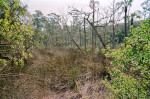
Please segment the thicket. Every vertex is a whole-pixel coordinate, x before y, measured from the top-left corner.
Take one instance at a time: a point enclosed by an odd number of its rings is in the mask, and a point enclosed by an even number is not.
[[[19,0],[1,0],[0,3],[0,63],[6,64],[7,61],[8,60],[12,60],[13,64],[21,66],[25,65],[24,64],[24,59],[27,58],[28,55],[27,50],[31,47],[31,43],[33,32],[31,29],[31,26],[28,24],[23,24],[23,21],[22,23],[21,18],[26,15],[27,11],[26,10],[26,6],[22,5]],[[7,60],[6,59],[7,57]]]
[[[26,16],[27,11],[25,5],[21,4],[19,0],[0,0],[0,99],[16,99],[19,97],[21,97],[21,94],[22,92],[23,94],[25,90],[23,88],[26,88],[19,84],[24,83],[24,86],[28,83],[27,82],[25,83],[25,78],[30,78],[21,75],[23,67],[25,67],[25,63],[29,55],[28,49],[32,46],[31,44],[32,40],[33,32],[31,29],[31,26],[28,24],[24,24],[26,23],[21,20]],[[22,90],[21,87],[23,87]]]
[[[116,98],[123,99],[148,99],[148,98],[150,95],[150,71],[150,18],[146,18],[148,19],[142,21],[140,27],[134,28],[131,25],[131,28],[129,36],[125,38],[125,41],[119,49],[115,49],[111,50],[109,46],[106,50],[105,50],[107,54],[105,55],[108,57],[112,57],[113,59],[113,61],[111,63],[112,67],[113,66],[110,71],[111,76],[112,78],[112,82],[107,84],[109,85],[108,86],[116,97]]]

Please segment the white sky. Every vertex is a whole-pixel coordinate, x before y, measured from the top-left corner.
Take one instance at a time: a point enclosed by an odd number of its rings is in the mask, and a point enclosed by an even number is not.
[[[69,6],[73,6],[74,4],[74,7],[85,8],[89,5],[90,0],[20,0],[24,2],[28,5],[28,9],[31,14],[32,14],[36,11],[34,10],[40,10],[42,11],[44,15],[46,15],[50,13],[55,13],[60,14],[60,11],[64,10],[65,12],[68,7]],[[145,0],[133,0],[132,6],[131,10],[132,12],[137,10],[141,10],[141,5],[140,7],[141,3]],[[100,2],[100,6],[102,7],[106,7],[111,4],[111,2],[114,0],[96,0],[94,1],[98,1]],[[121,0],[116,0],[116,2],[119,1]]]

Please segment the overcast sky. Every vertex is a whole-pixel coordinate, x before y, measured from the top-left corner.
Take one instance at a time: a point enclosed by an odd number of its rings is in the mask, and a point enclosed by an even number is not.
[[[79,7],[84,9],[84,8],[88,7],[90,0],[20,0],[22,1],[28,5],[28,9],[31,14],[32,14],[36,11],[34,10],[41,10],[44,14],[45,15],[49,14],[50,13],[55,13],[60,14],[60,11],[64,10],[65,11],[69,5],[70,6]],[[140,7],[141,3],[145,0],[133,0],[133,2],[131,10],[132,12],[137,10],[141,10],[141,5]],[[100,3],[100,5],[98,6],[105,7],[106,7],[111,4],[113,0],[96,0],[94,1],[99,1]],[[115,1],[119,1],[121,0],[117,0]]]

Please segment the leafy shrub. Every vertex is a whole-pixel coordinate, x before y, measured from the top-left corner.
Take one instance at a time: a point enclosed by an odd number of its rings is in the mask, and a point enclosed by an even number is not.
[[[108,57],[113,57],[113,61],[111,63],[113,66],[112,70],[111,68],[112,83],[107,83],[109,88],[110,88],[117,98],[118,97],[119,99],[123,98],[131,99],[143,99],[148,98],[149,95],[148,94],[150,91],[150,48],[150,18],[147,19],[141,22],[141,27],[133,28],[132,26],[131,28],[129,37],[126,37],[125,40],[125,44],[122,44],[122,47],[116,50],[116,49],[111,50],[109,47],[105,50],[107,54],[105,55]]]
[[[23,66],[24,62],[24,58],[27,57],[26,49],[28,49],[31,44],[32,37],[33,33],[29,24],[25,24],[21,23],[20,18],[21,17],[24,15],[25,15],[25,8],[20,6],[22,5],[20,3],[18,0],[11,0],[13,1],[7,0],[4,0],[0,1],[0,9],[2,9],[1,13],[0,14],[0,43],[4,44],[8,43],[10,46],[9,50],[5,46],[4,51],[8,52],[4,55],[8,56],[14,61],[15,65],[18,65]],[[0,63],[6,63],[6,61],[0,57]],[[0,50],[2,47],[3,46],[0,46]],[[0,53],[1,54],[4,52]],[[11,4],[12,2],[12,6]]]

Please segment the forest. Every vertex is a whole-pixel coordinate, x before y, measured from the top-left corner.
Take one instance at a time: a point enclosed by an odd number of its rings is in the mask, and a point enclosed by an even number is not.
[[[29,9],[29,5],[21,0],[0,0],[0,99],[150,99],[150,0],[138,0],[143,2],[139,6],[143,9],[132,11],[135,0],[108,0],[111,2],[105,7],[100,7],[101,0],[86,0],[89,4],[86,9],[72,5],[68,6],[67,10],[59,9],[59,14],[51,12],[47,14],[38,9],[31,13]]]

